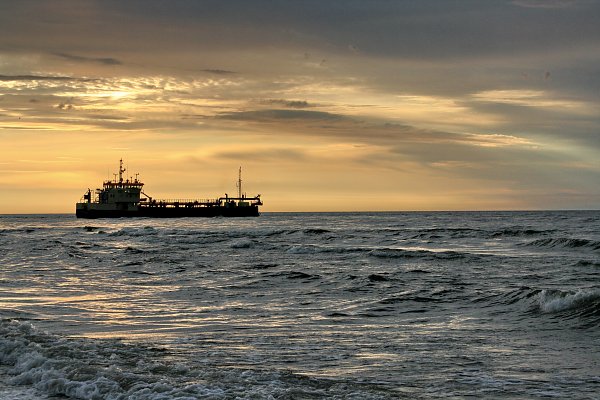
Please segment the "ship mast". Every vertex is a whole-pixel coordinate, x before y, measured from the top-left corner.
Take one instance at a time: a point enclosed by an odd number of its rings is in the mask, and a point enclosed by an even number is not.
[[[242,198],[242,182],[241,173],[242,169],[240,165],[239,169],[239,173],[237,185],[236,185],[238,189],[238,198]]]
[[[119,174],[119,183],[122,183],[123,181],[122,174],[126,171],[123,167],[123,161],[121,157],[120,161]]]

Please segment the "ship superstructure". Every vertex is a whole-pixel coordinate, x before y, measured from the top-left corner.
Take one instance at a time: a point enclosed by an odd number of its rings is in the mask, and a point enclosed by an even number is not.
[[[242,190],[241,167],[239,173],[237,185],[238,197],[231,197],[227,196],[214,199],[155,199],[145,194],[142,189],[144,185],[137,177],[124,178],[125,169],[121,158],[119,166],[118,179],[116,173],[113,180],[107,180],[103,182],[103,187],[93,191],[89,189],[83,196],[80,202],[76,203],[76,217],[81,218],[150,217],[213,217],[217,216],[236,217],[259,216],[259,207],[263,204],[259,195],[248,198]]]

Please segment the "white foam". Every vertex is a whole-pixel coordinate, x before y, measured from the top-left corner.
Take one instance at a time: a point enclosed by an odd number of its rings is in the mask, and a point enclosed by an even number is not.
[[[249,370],[200,368],[196,365],[180,363],[158,357],[155,351],[133,346],[125,345],[115,341],[98,341],[79,339],[69,339],[39,331],[29,324],[1,321],[0,326],[0,400],[42,400],[62,396],[83,400],[189,400],[203,398],[259,398],[263,399],[320,397],[343,398],[382,398],[377,395],[350,385],[334,386],[327,393],[317,381],[315,386],[311,380],[302,380],[288,374],[283,376],[279,372]]]
[[[0,381],[0,399],[5,400],[45,400],[50,398],[43,394],[39,393],[36,389],[32,388],[28,388],[9,386],[6,385]]]
[[[230,245],[231,248],[237,248],[241,249],[246,248],[250,248],[254,247],[254,242],[249,239],[245,238],[235,241],[233,241]]]
[[[542,290],[538,296],[538,302],[540,310],[545,313],[552,313],[564,311],[570,309],[577,308],[587,303],[596,299],[600,299],[600,290],[590,290],[588,291],[580,290],[574,293],[568,293],[559,291],[547,290]]]

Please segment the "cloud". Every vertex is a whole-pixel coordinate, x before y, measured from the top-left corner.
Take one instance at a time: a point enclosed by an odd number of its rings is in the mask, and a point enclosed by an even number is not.
[[[320,111],[294,110],[270,109],[268,110],[245,111],[219,114],[217,118],[222,119],[262,122],[295,121],[326,121],[326,122],[346,120],[348,118],[343,115]]]
[[[280,163],[284,160],[289,161],[300,161],[306,159],[306,153],[298,149],[288,148],[275,148],[273,149],[262,149],[258,150],[254,149],[239,150],[233,151],[225,151],[217,152],[211,156],[216,159],[235,160],[239,160],[261,162],[273,162]]]
[[[498,122],[488,128],[490,132],[498,133],[515,132],[521,132],[521,136],[552,146],[564,145],[568,143],[572,145],[582,146],[596,151],[600,151],[600,136],[596,134],[600,125],[597,116],[597,110],[600,106],[600,100],[587,100],[579,96],[575,96],[548,91],[534,90],[490,90],[476,93],[465,99],[462,103],[469,107],[474,114],[482,114],[495,115]]]
[[[278,105],[291,108],[304,108],[311,107],[313,106],[306,101],[300,100],[271,99],[266,99],[260,101],[261,104],[272,105]]]
[[[69,111],[74,109],[74,105],[70,102],[62,102],[57,105],[57,107],[58,109],[63,110],[69,110]]]
[[[591,114],[596,112],[596,108],[578,99],[561,99],[555,94],[539,90],[490,90],[473,94],[471,97],[477,101],[518,105],[529,107],[536,107],[552,109],[556,111],[569,111],[581,114]]]
[[[440,154],[445,153],[450,146],[459,146],[465,148],[464,152],[473,151],[477,148],[494,148],[498,149],[510,147],[533,148],[537,145],[530,139],[516,135],[483,132],[471,133],[465,133],[421,128],[407,124],[386,122],[380,119],[359,119],[341,114],[319,111],[270,109],[271,110],[244,111],[220,114],[215,118],[236,121],[242,121],[246,124],[252,124],[258,126],[258,131],[262,125],[265,131],[275,131],[280,133],[298,137],[317,137],[354,143],[361,143],[380,146],[384,148],[409,148],[413,146],[423,146],[424,153],[437,147]]]
[[[97,80],[95,79],[85,78],[81,78],[66,76],[54,76],[32,75],[0,75],[0,81],[8,82],[15,81],[78,81],[87,82]]]
[[[225,75],[236,74],[236,72],[234,71],[219,69],[203,69],[200,71],[218,75]]]
[[[87,63],[93,63],[105,65],[122,65],[123,63],[115,58],[111,58],[87,57],[75,55],[64,53],[52,53],[56,56],[70,61],[76,62]]]

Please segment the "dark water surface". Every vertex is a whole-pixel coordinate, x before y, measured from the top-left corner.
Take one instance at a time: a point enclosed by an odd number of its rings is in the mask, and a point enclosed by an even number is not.
[[[434,398],[478,397],[487,398],[598,398],[600,383],[600,211],[570,212],[308,213],[270,213],[251,219],[196,219],[78,220],[70,215],[0,216],[0,399],[42,399],[57,395],[80,399],[155,399]]]

